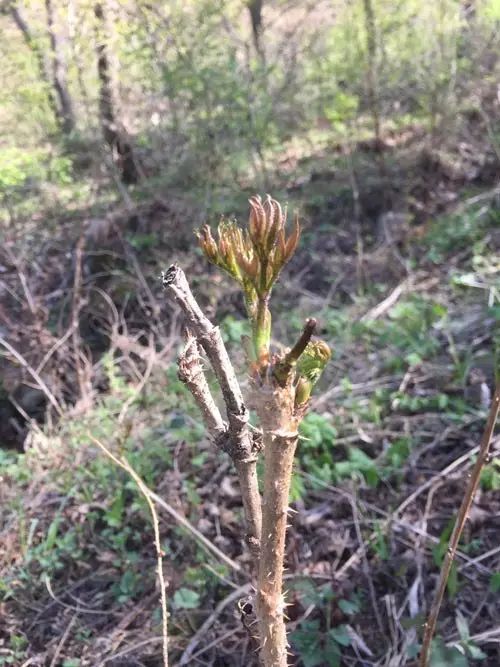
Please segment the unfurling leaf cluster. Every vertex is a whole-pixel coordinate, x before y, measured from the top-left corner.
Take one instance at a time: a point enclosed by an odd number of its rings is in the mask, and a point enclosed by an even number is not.
[[[217,241],[213,236],[209,226],[205,225],[197,234],[201,248],[209,261],[222,269],[241,285],[247,310],[252,326],[254,360],[261,371],[268,367],[270,359],[269,350],[271,334],[271,316],[268,305],[272,288],[285,264],[291,259],[297,247],[300,235],[300,226],[296,217],[291,232],[287,235],[286,230],[287,214],[278,202],[268,195],[263,202],[257,194],[250,199],[250,213],[247,227],[243,229],[233,221],[222,220],[218,227]],[[302,336],[292,350],[273,360],[273,377],[283,387],[291,380],[295,391],[295,407],[301,410],[306,406],[313,387],[318,380],[331,355],[328,345],[322,341],[310,342],[316,322],[311,318],[307,323]]]
[[[218,241],[214,239],[209,226],[205,225],[198,234],[200,245],[207,258],[214,264],[220,267],[241,284],[244,291],[247,304],[251,309],[259,299],[268,298],[272,287],[283,267],[294,254],[300,237],[300,226],[296,218],[291,234],[287,237],[285,231],[287,215],[278,202],[267,196],[264,202],[256,195],[249,200],[251,210],[247,229],[243,230],[234,222],[222,220],[218,227]]]
[[[297,381],[295,391],[295,406],[299,407],[307,403],[310,397],[313,387],[318,381],[323,371],[331,357],[331,351],[328,345],[322,339],[309,343],[297,361],[296,370]]]

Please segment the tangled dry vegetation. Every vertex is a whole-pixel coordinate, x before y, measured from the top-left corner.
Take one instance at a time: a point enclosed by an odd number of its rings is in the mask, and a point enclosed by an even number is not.
[[[241,364],[240,337],[246,333],[240,296],[190,249],[192,231],[185,219],[200,220],[197,211],[159,199],[132,209],[125,206],[108,216],[62,222],[58,235],[35,227],[30,238],[14,238],[0,250],[0,343],[2,347],[1,440],[22,455],[2,449],[2,480],[0,664],[76,667],[161,664],[161,621],[155,577],[156,558],[146,504],[127,474],[108,461],[89,440],[89,434],[125,456],[162,502],[158,508],[170,618],[171,664],[247,666],[257,662],[241,601],[249,591],[250,556],[243,543],[242,516],[236,478],[225,455],[212,449],[174,363],[181,337],[181,317],[164,299],[158,276],[167,261],[178,260],[190,275],[192,287],[211,317],[216,313],[236,365]],[[388,188],[378,207],[369,171],[360,183],[361,216],[347,227],[349,206],[341,191],[328,195],[332,176],[319,165],[305,181],[288,182],[290,200],[305,201],[303,246],[281,279],[273,316],[281,340],[295,339],[306,316],[312,312],[335,355],[301,429],[286,554],[289,638],[296,665],[411,665],[456,511],[477,451],[498,351],[499,239],[499,189],[483,167],[467,182],[467,158],[452,163],[465,174],[449,174],[442,156],[426,154],[407,176],[415,189]],[[497,435],[465,536],[460,545],[438,629],[433,665],[498,664],[500,468],[500,441]],[[406,224],[407,211],[420,218],[418,227]],[[475,189],[467,196],[456,194],[466,182]]]

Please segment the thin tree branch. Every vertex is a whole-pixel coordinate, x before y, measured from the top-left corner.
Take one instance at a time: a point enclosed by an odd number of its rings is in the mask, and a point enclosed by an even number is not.
[[[259,555],[262,519],[261,502],[258,486],[256,467],[256,452],[255,443],[248,426],[249,414],[243,400],[241,390],[218,327],[214,327],[202,311],[192,293],[183,270],[173,264],[162,276],[163,285],[173,297],[185,316],[188,326],[205,352],[212,366],[221,389],[226,408],[228,422],[227,437],[223,443],[219,438],[220,446],[229,454],[234,463],[238,474],[247,526],[247,542],[254,557]],[[220,429],[219,415],[215,414],[213,400],[208,399],[207,388],[200,385],[202,375],[198,374],[198,385],[193,396],[200,407],[205,420],[211,423],[211,430]]]
[[[38,373],[17,350],[4,339],[0,337],[0,345],[4,347],[18,362],[33,378],[45,395],[50,403],[55,409],[59,416],[63,416],[63,411],[55,397]]]
[[[199,545],[209,553],[213,555],[219,559],[234,571],[245,577],[245,573],[237,562],[233,560],[222,551],[191,524],[183,515],[178,512],[160,496],[145,486],[149,497],[163,509],[179,524],[198,541]],[[89,433],[89,439],[95,440]]]
[[[483,467],[488,461],[490,445],[500,408],[500,385],[495,391],[485,429],[479,449],[478,458],[470,475],[464,498],[460,507],[442,567],[438,586],[425,628],[420,660],[420,667],[427,667],[429,659],[431,642],[436,628],[438,616],[446,588],[447,582],[462,533],[466,524],[478,485]]]
[[[178,512],[160,496],[151,490],[149,490],[149,497],[153,500],[162,508],[176,521],[186,529],[200,544],[204,548],[210,553],[214,555],[227,565],[234,571],[243,576],[246,576],[240,565],[229,557],[199,531],[182,515]]]

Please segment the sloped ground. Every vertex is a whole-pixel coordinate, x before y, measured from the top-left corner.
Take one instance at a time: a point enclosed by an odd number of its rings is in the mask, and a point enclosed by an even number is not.
[[[190,249],[192,228],[184,220],[197,218],[183,203],[160,200],[85,221],[83,228],[66,223],[60,236],[37,232],[30,241],[14,239],[2,249],[1,335],[4,342],[1,437],[13,450],[2,449],[2,487],[0,665],[105,666],[161,665],[161,621],[155,573],[156,560],[148,510],[133,481],[94,446],[89,435],[125,455],[138,473],[164,499],[169,509],[159,508],[165,575],[169,582],[171,664],[235,666],[256,664],[255,650],[236,603],[248,593],[248,559],[242,540],[242,520],[236,480],[228,461],[211,448],[174,366],[182,322],[161,294],[158,271],[173,259],[182,263],[210,316],[219,320],[237,363],[241,362],[239,340],[245,330],[240,299],[234,289]],[[276,290],[274,312],[277,339],[290,342],[306,316],[315,315],[336,356],[305,420],[298,458],[287,552],[291,649],[298,665],[411,665],[451,527],[484,424],[484,412],[498,354],[500,215],[499,195],[484,152],[475,172],[469,158],[431,156],[403,147],[393,165],[388,152],[386,168],[400,175],[376,202],[378,166],[368,147],[355,154],[361,206],[353,215],[352,180],[343,170],[331,174],[328,152],[313,170],[305,160],[303,181],[282,174],[289,201],[303,203],[305,228],[302,248]],[[499,664],[498,633],[500,453],[487,468],[443,607],[433,665]],[[468,656],[466,664],[455,646],[458,641]],[[176,512],[189,522],[187,529],[174,517]]]

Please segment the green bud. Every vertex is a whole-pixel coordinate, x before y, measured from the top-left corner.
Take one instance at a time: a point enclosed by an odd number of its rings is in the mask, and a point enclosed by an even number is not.
[[[300,227],[297,220],[291,233],[287,238],[285,232],[287,212],[283,211],[279,203],[268,195],[263,203],[258,195],[250,198],[250,214],[247,228],[244,232],[235,222],[222,220],[218,227],[218,237],[217,242],[206,224],[197,234],[200,245],[208,260],[224,270],[242,286],[249,319],[252,324],[253,340],[257,362],[263,365],[268,362],[271,333],[271,316],[268,305],[272,287],[284,265],[289,261],[296,249],[300,234]]]
[[[312,390],[313,386],[311,382],[304,377],[300,377],[296,385],[295,390],[295,408],[299,408],[307,403],[310,397]]]
[[[309,381],[314,386],[319,379],[326,365],[331,357],[331,351],[328,345],[323,340],[320,340],[309,343],[302,354],[298,359],[296,368],[298,376],[302,377]]]

